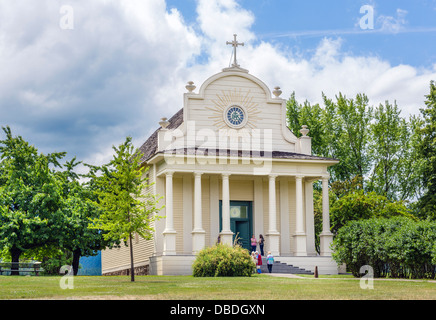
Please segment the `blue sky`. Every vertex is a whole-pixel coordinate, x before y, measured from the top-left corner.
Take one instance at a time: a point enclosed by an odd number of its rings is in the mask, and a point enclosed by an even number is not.
[[[238,51],[239,63],[272,88],[280,86],[286,99],[295,91],[298,100],[322,104],[322,92],[332,98],[340,92],[351,97],[358,93],[366,93],[373,105],[395,100],[405,115],[418,114],[427,93],[430,80],[436,80],[436,0],[372,0],[300,1],[278,0],[77,0],[68,3],[62,0],[0,0],[0,126],[10,125],[15,134],[21,135],[44,152],[63,151],[88,163],[101,164],[110,160],[113,145],[118,145],[130,134],[138,148],[157,127],[161,117],[170,117],[182,107],[186,82],[193,80],[198,87],[209,77],[228,65],[233,49],[225,44],[235,32],[246,45]],[[365,4],[373,9],[374,30],[361,30],[360,21],[364,15],[360,11]]]
[[[239,4],[253,13],[255,17],[251,30],[256,34],[258,42],[262,40],[287,46],[294,50],[307,54],[316,49],[319,42],[323,37],[341,37],[344,41],[343,50],[359,55],[375,55],[383,59],[387,59],[393,64],[408,64],[418,67],[423,67],[436,63],[436,1],[432,0],[384,0],[374,1],[364,0],[306,1],[284,0],[240,0]],[[167,0],[168,8],[175,8],[181,12],[187,23],[195,28],[197,19],[196,8],[197,0]],[[374,9],[374,15],[375,23],[373,31],[360,30],[359,21],[365,15],[360,13],[360,8],[365,5],[371,5]],[[398,23],[399,31],[382,31],[383,21],[389,22],[390,17],[392,25]],[[403,16],[399,15],[398,10],[404,10]]]

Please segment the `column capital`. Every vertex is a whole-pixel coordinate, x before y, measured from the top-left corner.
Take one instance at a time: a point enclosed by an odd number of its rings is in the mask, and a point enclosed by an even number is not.
[[[305,176],[303,175],[295,175],[295,178],[301,180],[305,178]]]
[[[221,174],[222,178],[228,178],[232,175],[228,173],[227,173],[223,173]]]
[[[173,171],[169,171],[165,172],[165,174],[168,178],[169,177],[173,176],[175,172]]]
[[[278,174],[272,174],[268,175],[268,176],[270,180],[272,179],[276,179],[278,176]]]
[[[327,175],[323,175],[321,178],[322,181],[328,181],[330,179],[330,175],[328,173]]]
[[[194,176],[196,177],[200,176],[200,177],[205,173],[201,172],[194,171]]]

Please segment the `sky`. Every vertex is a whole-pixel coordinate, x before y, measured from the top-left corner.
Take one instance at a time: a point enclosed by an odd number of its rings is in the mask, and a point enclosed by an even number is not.
[[[100,165],[109,161],[113,153],[112,146],[121,144],[130,135],[137,148],[158,128],[161,117],[170,117],[183,107],[183,95],[186,83],[192,80],[198,88],[208,78],[229,66],[233,49],[225,44],[236,35],[246,46],[238,48],[238,63],[272,88],[280,85],[286,100],[294,91],[299,102],[322,103],[322,93],[333,99],[340,92],[350,98],[364,92],[374,106],[388,101],[397,103],[404,116],[419,114],[429,90],[429,82],[436,79],[436,0],[339,0],[333,1],[242,0],[0,0],[0,126],[10,126],[14,135],[20,135],[44,153],[66,151],[68,160],[74,157],[89,164]]]

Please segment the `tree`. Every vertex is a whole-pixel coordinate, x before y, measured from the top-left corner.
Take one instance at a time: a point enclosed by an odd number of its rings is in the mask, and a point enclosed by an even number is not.
[[[418,147],[420,156],[423,161],[423,169],[424,173],[422,177],[422,182],[426,190],[424,195],[419,200],[418,206],[422,217],[429,217],[432,219],[436,219],[436,85],[433,80],[430,84],[430,93],[426,97],[426,108],[420,110],[424,120],[424,127],[419,130],[421,137],[421,142]]]
[[[39,154],[36,148],[24,140],[21,136],[13,137],[10,127],[2,128],[6,136],[6,140],[0,140],[0,182],[0,251],[7,250],[10,254],[12,262],[18,262],[22,253],[50,243],[56,243],[61,233],[61,222],[63,218],[62,205],[62,186],[51,167],[60,167],[59,160],[64,157],[66,153]],[[13,271],[12,275],[17,275],[18,271]]]
[[[134,279],[133,243],[132,239],[134,232],[146,240],[150,240],[154,231],[152,224],[155,220],[160,218],[156,214],[160,209],[157,208],[158,199],[150,193],[146,193],[149,187],[148,178],[144,178],[144,174],[149,169],[140,165],[141,154],[138,150],[134,150],[131,137],[127,137],[125,142],[118,147],[113,147],[115,154],[113,158],[107,165],[103,165],[100,169],[102,175],[95,180],[96,188],[96,192],[98,199],[97,204],[102,211],[99,217],[91,220],[90,228],[96,228],[105,231],[104,237],[106,240],[113,239],[118,239],[123,241],[130,249],[131,270],[130,271],[132,283]]]
[[[335,201],[330,210],[332,232],[336,234],[340,228],[347,224],[349,221],[358,220],[363,220],[373,218],[386,218],[398,216],[412,217],[412,215],[403,201],[390,201],[386,196],[379,195],[374,192],[366,192],[363,190],[358,190],[347,193]]]
[[[368,189],[374,191],[378,194],[383,195],[393,200],[405,200],[414,197],[419,189],[420,181],[421,163],[416,154],[416,146],[417,142],[416,131],[421,123],[420,119],[414,116],[408,121],[400,116],[401,111],[398,108],[396,104],[391,105],[387,100],[385,105],[381,105],[375,109],[373,122],[370,126],[371,143],[369,152],[373,161],[373,168],[368,181]]]
[[[422,125],[422,118],[413,115],[408,119],[401,117],[398,105],[387,102],[376,108],[369,106],[368,97],[363,94],[358,94],[354,99],[350,99],[339,93],[335,102],[323,94],[324,106],[312,105],[307,101],[302,105],[297,102],[294,93],[287,103],[287,118],[290,129],[298,136],[302,125],[308,125],[312,139],[313,155],[340,159],[340,163],[328,168],[331,178],[329,183],[350,181],[357,176],[362,178],[362,188],[369,192],[373,191],[379,194],[384,195],[391,200],[416,200],[421,194],[422,159],[419,155],[417,146],[421,143],[419,129]]]
[[[352,178],[357,175],[363,177],[370,171],[371,163],[371,159],[368,154],[369,142],[369,134],[368,129],[373,113],[373,108],[368,106],[368,99],[366,95],[362,94],[358,94],[355,99],[349,99],[340,93],[336,98],[336,103],[329,99],[323,94],[324,102],[326,106],[326,110],[332,114],[325,120],[326,132],[330,132],[328,141],[333,147],[331,156],[341,160],[339,164],[333,167],[332,170],[334,180],[347,180]]]
[[[59,247],[72,252],[72,266],[74,275],[77,275],[79,267],[79,261],[82,256],[96,256],[100,250],[107,248],[111,248],[120,242],[111,238],[105,239],[104,236],[105,232],[101,230],[89,227],[90,220],[98,218],[101,213],[100,209],[95,202],[95,195],[89,184],[83,184],[79,181],[80,176],[73,171],[81,162],[76,162],[76,158],[73,159],[65,164],[66,170],[58,173],[63,183],[63,190],[64,204],[63,208],[64,214],[64,229]]]

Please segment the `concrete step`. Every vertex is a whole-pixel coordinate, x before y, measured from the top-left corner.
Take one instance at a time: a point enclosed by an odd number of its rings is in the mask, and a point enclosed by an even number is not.
[[[304,274],[313,275],[313,272],[304,269],[297,266],[289,265],[285,263],[281,263],[280,261],[275,261],[272,268],[272,273],[276,273],[297,274]],[[268,273],[267,263],[266,262],[266,258],[262,258],[262,264],[261,269],[262,273]]]

